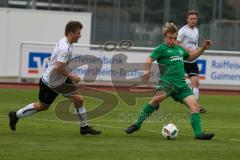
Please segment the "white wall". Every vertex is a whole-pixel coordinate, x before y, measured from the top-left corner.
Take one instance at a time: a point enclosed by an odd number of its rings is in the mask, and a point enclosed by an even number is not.
[[[3,76],[5,72],[6,60],[5,60],[7,53],[7,20],[6,11],[2,10],[0,10],[0,23],[1,21],[0,30],[0,36],[1,34],[0,39],[0,77],[2,74]]]
[[[80,21],[83,25],[82,36],[78,43],[90,44],[91,30],[91,13],[85,13],[50,11],[29,10],[23,9],[14,9],[0,8],[0,23],[1,21],[0,30],[0,76],[5,76],[9,77],[14,76],[19,76],[20,56],[20,45],[22,41],[48,42],[56,42],[64,36],[64,31],[66,23],[71,20],[76,20]]]

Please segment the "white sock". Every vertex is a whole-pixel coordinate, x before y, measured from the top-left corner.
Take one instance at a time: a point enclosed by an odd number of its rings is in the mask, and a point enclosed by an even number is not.
[[[194,88],[193,86],[192,90],[195,97],[198,102],[199,96],[199,88]]]
[[[33,105],[33,103],[32,103],[30,104],[29,104],[26,106],[17,111],[16,114],[17,117],[20,118],[31,115],[37,112]]]
[[[76,107],[77,112],[80,122],[80,127],[84,127],[88,125],[87,122],[87,120],[86,111],[84,106],[81,107],[77,108]]]

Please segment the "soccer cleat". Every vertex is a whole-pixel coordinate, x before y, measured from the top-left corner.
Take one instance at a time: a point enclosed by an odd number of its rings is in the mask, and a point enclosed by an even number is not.
[[[196,139],[201,140],[211,140],[214,136],[214,134],[212,133],[202,133],[198,136],[194,138]]]
[[[19,118],[16,116],[16,112],[12,111],[11,112],[10,111],[8,115],[9,117],[9,125],[11,129],[11,130],[15,131],[16,129],[16,123],[17,123]]]
[[[89,134],[96,135],[101,134],[101,131],[94,130],[94,129],[88,126],[84,126],[86,127],[81,127],[80,130],[80,134],[83,135]]]
[[[132,125],[125,130],[126,133],[129,134],[130,134],[140,129],[134,124],[135,125]]]
[[[199,112],[201,113],[205,113],[207,110],[201,106],[199,108]]]

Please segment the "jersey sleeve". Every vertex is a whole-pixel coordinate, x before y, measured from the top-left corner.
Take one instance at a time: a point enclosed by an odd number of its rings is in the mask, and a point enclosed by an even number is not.
[[[69,51],[65,49],[61,49],[60,51],[59,49],[59,53],[57,59],[58,62],[63,62],[64,63],[68,62],[69,58],[68,59],[69,55]]]
[[[177,41],[181,42],[182,41],[184,37],[184,33],[183,29],[180,29],[178,33],[177,40]]]
[[[161,57],[162,54],[161,54],[163,50],[164,49],[160,46],[156,48],[150,53],[149,57],[150,57],[156,60]]]
[[[190,56],[190,52],[185,50],[185,49],[182,50],[184,51],[183,58],[184,60],[188,59]]]

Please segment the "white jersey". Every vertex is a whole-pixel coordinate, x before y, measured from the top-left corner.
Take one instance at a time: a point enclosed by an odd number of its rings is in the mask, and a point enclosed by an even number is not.
[[[67,77],[64,76],[60,74],[56,71],[56,66],[57,62],[62,62],[68,64],[69,61],[72,57],[72,46],[68,41],[66,37],[65,37],[61,39],[55,47],[49,61],[47,65],[48,65],[42,76],[42,78],[43,82],[47,84],[48,86],[53,87],[63,84],[65,80]]]
[[[178,34],[177,41],[179,41],[181,46],[183,46],[185,48],[189,48],[191,50],[196,50],[198,47],[198,41],[199,35],[198,30],[195,26],[193,29],[191,28],[187,25],[183,26],[179,31]],[[196,62],[194,61],[193,61],[191,62]],[[187,62],[189,62],[188,60]]]

